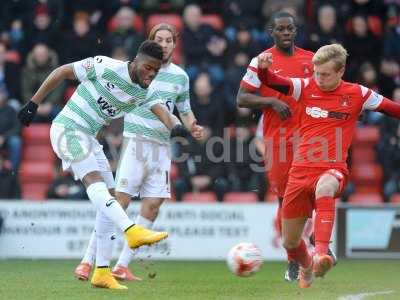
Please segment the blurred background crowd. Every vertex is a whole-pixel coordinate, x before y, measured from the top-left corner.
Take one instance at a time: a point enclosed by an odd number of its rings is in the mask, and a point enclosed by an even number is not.
[[[222,201],[228,192],[252,192],[251,198],[261,201],[272,199],[263,171],[255,171],[250,165],[262,165],[261,161],[250,154],[260,112],[236,107],[235,97],[242,77],[252,57],[274,44],[265,28],[272,14],[280,10],[288,11],[296,17],[298,23],[297,46],[314,51],[326,44],[341,42],[350,53],[345,79],[358,82],[396,101],[400,101],[400,0],[342,0],[338,1],[288,0],[210,0],[195,1],[173,0],[2,0],[0,6],[0,198],[51,198],[86,199],[84,187],[71,178],[70,174],[62,171],[50,148],[48,138],[48,126],[74,91],[77,82],[66,82],[52,93],[40,107],[34,125],[23,130],[15,117],[19,107],[29,100],[44,79],[55,67],[91,56],[104,55],[123,60],[132,60],[138,46],[145,38],[150,28],[161,21],[175,25],[180,33],[179,43],[173,57],[187,72],[191,80],[191,105],[200,125],[207,127],[204,139],[185,148],[177,148],[175,152],[184,151],[203,157],[200,162],[196,160],[174,163],[171,174],[174,198],[182,200],[189,191],[209,191],[208,196]],[[358,195],[380,201],[390,201],[400,190],[400,123],[378,113],[370,112],[361,116],[351,155],[352,177],[345,199]],[[205,142],[212,136],[226,137],[231,155],[236,156],[237,143],[245,144],[243,159],[239,162],[233,157],[228,163],[211,161],[206,156]],[[121,121],[117,121],[99,134],[114,171],[117,165],[119,149],[122,142]],[[214,151],[223,151],[216,146]]]

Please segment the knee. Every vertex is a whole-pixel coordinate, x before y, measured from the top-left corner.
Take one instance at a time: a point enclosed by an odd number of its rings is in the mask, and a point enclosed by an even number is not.
[[[316,188],[316,194],[317,198],[323,196],[334,196],[336,191],[335,192],[335,188],[334,184],[328,183],[320,183]]]
[[[146,199],[142,201],[141,215],[144,217],[152,221],[153,221],[157,218],[161,204],[162,204],[164,199]]]
[[[128,194],[120,192],[116,192],[115,195],[117,200],[123,209],[126,210],[128,208],[131,198],[132,197]]]
[[[284,236],[283,243],[283,247],[287,250],[289,250],[297,248],[299,246],[300,242],[299,240],[291,238],[285,238]]]

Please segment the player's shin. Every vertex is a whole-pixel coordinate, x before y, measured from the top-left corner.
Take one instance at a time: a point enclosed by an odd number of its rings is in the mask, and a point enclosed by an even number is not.
[[[330,240],[333,228],[335,216],[335,201],[333,197],[325,196],[319,198],[315,200],[316,211],[314,228],[315,240],[315,253],[319,255],[326,255],[328,251],[329,245]]]
[[[95,230],[97,243],[96,258],[96,267],[108,267],[110,264],[115,236],[115,226],[113,222],[104,214],[102,212],[98,212],[96,217],[96,221]]]
[[[101,212],[111,220],[116,225],[123,231],[135,224],[130,220],[128,216],[116,199],[112,197],[105,183],[103,182],[95,182],[90,185],[87,189],[87,193],[90,200],[95,206],[97,210]]]
[[[298,262],[301,267],[306,268],[310,266],[311,264],[312,258],[309,253],[306,244],[303,239],[301,239],[300,243],[297,247],[288,249],[286,249],[289,261],[293,261]]]
[[[129,264],[133,259],[135,255],[137,250],[132,250],[129,246],[126,241],[125,241],[123,249],[120,255],[117,263],[116,266],[119,266],[128,267]],[[138,215],[134,223],[142,226],[148,229],[152,229],[153,225],[152,221],[140,215]]]
[[[95,230],[93,230],[88,245],[81,263],[86,263],[92,266],[94,265],[96,255],[97,247],[96,243],[97,245]]]

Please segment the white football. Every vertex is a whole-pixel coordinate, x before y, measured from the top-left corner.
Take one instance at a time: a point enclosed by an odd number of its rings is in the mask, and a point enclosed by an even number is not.
[[[228,266],[232,273],[238,276],[244,277],[248,277],[254,274],[259,271],[261,267],[263,262],[262,258],[262,254],[259,248],[255,244],[251,243],[240,243],[231,248],[228,254],[227,258],[227,262]]]

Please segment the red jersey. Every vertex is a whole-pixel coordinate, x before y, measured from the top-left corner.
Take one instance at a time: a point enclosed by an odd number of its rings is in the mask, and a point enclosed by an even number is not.
[[[333,91],[325,92],[320,89],[313,78],[302,79],[296,78],[292,78],[288,81],[290,84],[289,94],[301,104],[301,122],[300,135],[297,148],[294,157],[293,166],[320,167],[330,167],[347,168],[346,161],[349,149],[359,115],[364,110],[376,110],[383,101],[383,97],[372,90],[361,85],[342,81],[338,87]]]
[[[257,62],[257,56],[251,61],[245,74],[241,82],[241,87],[252,92],[258,92],[261,96],[278,98],[290,105],[292,113],[292,117],[282,121],[274,110],[269,108],[263,110],[263,129],[264,139],[271,141],[276,148],[279,144],[279,138],[284,137],[288,140],[299,127],[300,112],[300,108],[292,98],[284,95],[262,84],[259,79],[257,73],[258,69]],[[292,56],[286,56],[274,46],[264,51],[273,54],[273,62],[270,68],[274,73],[283,76],[301,78],[306,78],[311,76],[313,72],[313,67],[311,61],[313,54],[312,52],[296,47]]]

